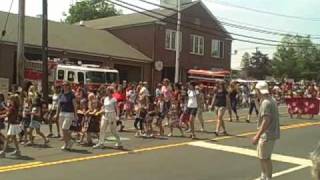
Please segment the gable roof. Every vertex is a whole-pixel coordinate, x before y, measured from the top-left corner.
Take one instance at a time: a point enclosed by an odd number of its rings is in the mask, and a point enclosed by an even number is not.
[[[109,32],[101,30],[97,30],[85,27],[50,21],[48,22],[48,43],[49,49],[62,50],[72,53],[84,54],[96,56],[101,56],[118,58],[141,62],[152,62],[152,59],[151,59],[139,51],[135,49]],[[42,21],[40,18],[30,17],[25,17],[25,42],[26,46],[30,46],[41,47],[42,42],[41,29]],[[16,44],[18,32],[18,16],[15,14],[10,14],[6,31],[8,33],[1,39],[0,43],[5,43]],[[0,27],[4,27],[5,19],[8,13],[0,11]]]
[[[140,12],[135,13],[116,16],[86,21],[82,21],[84,26],[96,29],[109,29],[127,27],[137,26],[154,23],[159,22],[166,22],[165,19],[166,19],[177,14],[176,12],[169,9],[161,8],[159,9],[160,8],[148,11],[143,11],[144,14],[138,13]],[[198,4],[207,12],[214,22],[215,21],[218,26],[218,29],[225,33],[228,38],[232,39],[231,35],[228,32],[220,22],[212,13],[206,6],[205,4],[198,0],[184,5],[181,7],[181,11],[183,11]],[[149,16],[154,16],[152,17]]]
[[[174,16],[177,13],[171,10],[162,8],[157,8],[159,9],[154,9],[149,12],[147,11],[143,11],[143,13],[148,14],[146,15],[142,14],[137,12],[137,13],[128,14],[115,16],[103,18],[92,20],[87,21],[83,21],[84,25],[84,26],[89,27],[96,29],[109,29],[118,27],[129,26],[145,24],[153,23],[162,20],[166,19],[166,17]],[[200,1],[193,1],[195,2],[188,3],[184,5],[181,7],[181,11],[182,11],[196,4],[200,3]],[[154,16],[154,17],[147,16],[149,15]],[[156,14],[159,13],[163,15]]]

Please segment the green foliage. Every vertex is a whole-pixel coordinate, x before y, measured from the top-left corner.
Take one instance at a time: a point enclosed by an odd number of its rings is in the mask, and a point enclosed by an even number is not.
[[[315,46],[312,42],[309,37],[293,36],[287,36],[282,39],[280,46],[278,46],[272,62],[272,72],[274,76],[281,79],[286,78],[292,78],[296,80],[302,80],[300,79],[311,80],[320,80],[320,76],[318,75],[320,70],[320,49]]]
[[[82,20],[89,20],[101,18],[118,15],[121,14],[121,11],[117,10],[113,5],[109,3],[104,0],[83,0],[78,2],[69,9],[69,13],[66,18],[64,22],[72,24],[78,22]]]
[[[245,72],[246,76],[248,76],[257,79],[265,79],[265,77],[271,74],[271,61],[268,56],[267,54],[263,54],[261,51],[257,51],[251,55],[248,53],[247,52],[243,55],[241,65],[243,71]]]

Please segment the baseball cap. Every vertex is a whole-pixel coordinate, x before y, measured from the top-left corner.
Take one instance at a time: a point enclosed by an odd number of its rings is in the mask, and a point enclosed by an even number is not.
[[[268,85],[266,81],[260,81],[256,84],[255,88],[259,90],[261,94],[269,94],[269,92]]]

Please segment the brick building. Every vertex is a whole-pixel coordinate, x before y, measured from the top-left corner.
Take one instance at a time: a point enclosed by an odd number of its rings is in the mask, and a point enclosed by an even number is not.
[[[168,9],[157,9],[143,14],[137,13],[111,17],[88,21],[83,22],[85,26],[110,32],[147,56],[151,58],[155,62],[162,60],[164,67],[161,72],[152,68],[153,82],[158,82],[164,78],[174,79],[175,59],[175,45],[176,23],[177,13]],[[231,37],[224,28],[201,1],[197,1],[183,5],[181,10],[182,18],[181,32],[182,36],[180,58],[180,78],[183,82],[187,80],[187,71],[190,69],[199,69],[210,70],[217,69],[230,70],[231,52]]]
[[[148,81],[153,85],[165,78],[174,79],[175,57],[176,12],[168,9],[157,9],[142,13],[136,13],[86,21],[81,25],[71,25],[55,22],[49,22],[49,57],[67,58],[71,61],[77,61],[81,60],[85,63],[91,63],[105,65],[119,70],[121,80],[136,81]],[[202,2],[196,1],[182,6],[182,22],[181,29],[182,35],[180,57],[180,77],[182,81],[186,81],[188,77],[187,72],[190,69],[197,69],[210,70],[217,69],[230,70],[231,52],[231,48],[232,38],[219,22],[206,7]],[[11,83],[15,82],[16,53],[17,31],[17,15],[10,15],[6,36],[0,39],[0,77],[4,77],[9,78]],[[26,57],[33,60],[37,59],[41,59],[41,18],[26,17]],[[155,70],[155,62],[162,62],[164,67],[162,71]],[[0,11],[0,19],[5,19],[6,13]],[[4,22],[0,22],[1,28]]]

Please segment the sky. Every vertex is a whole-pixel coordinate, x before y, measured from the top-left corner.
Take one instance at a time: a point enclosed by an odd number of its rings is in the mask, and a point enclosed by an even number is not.
[[[320,35],[320,21],[313,21],[287,18],[262,14],[220,4],[220,2],[266,11],[289,15],[303,17],[320,19],[319,9],[320,5],[320,0],[241,0],[202,0],[215,17],[222,18],[221,21],[229,22],[233,21],[243,25],[252,24],[269,28],[278,29],[283,31],[296,32],[302,34],[311,34]],[[254,52],[257,46],[261,52],[268,54],[271,59],[275,51],[275,47],[246,43],[237,41],[233,41],[232,46],[232,52],[237,51],[237,54],[233,53],[231,63],[233,69],[240,69],[241,58],[244,52]],[[68,12],[69,6],[77,0],[48,0],[48,16],[50,20],[59,21],[63,20],[66,17],[62,15]],[[26,15],[31,16],[36,16],[41,14],[42,10],[42,0],[26,0]],[[249,36],[253,36],[280,41],[282,36],[269,35],[265,34],[252,32],[225,26],[226,29],[230,32]],[[151,10],[157,7],[151,6],[138,0],[122,0]],[[10,6],[11,0],[0,0],[0,11],[8,11]],[[13,7],[11,12],[17,13],[18,9],[18,0],[13,0],[14,2]],[[118,7],[117,8],[122,9],[124,13],[132,13],[131,11]],[[312,42],[320,44],[320,39],[317,39]],[[147,0],[151,2],[159,3],[159,0]],[[235,38],[248,39],[242,37],[232,36]],[[1,22],[4,19],[0,19]]]

